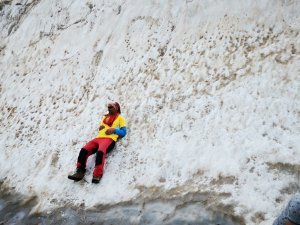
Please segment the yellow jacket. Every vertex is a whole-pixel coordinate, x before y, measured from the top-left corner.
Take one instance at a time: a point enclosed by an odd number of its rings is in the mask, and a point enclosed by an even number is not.
[[[115,141],[117,141],[119,137],[124,137],[126,134],[126,122],[123,116],[119,115],[114,121],[111,126],[108,126],[108,125],[104,123],[104,119],[107,117],[105,116],[104,115],[101,121],[100,126],[104,126],[104,129],[101,129],[96,137],[97,138],[110,138],[114,140]],[[110,128],[114,128],[115,130],[115,132],[113,134],[109,135],[105,134],[106,130]]]

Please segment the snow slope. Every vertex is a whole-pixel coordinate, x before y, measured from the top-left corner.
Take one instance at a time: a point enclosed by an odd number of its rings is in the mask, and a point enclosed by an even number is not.
[[[207,192],[214,196],[213,206],[233,208],[232,214],[244,217],[246,224],[270,224],[291,196],[299,191],[300,135],[300,2],[295,0],[275,1],[167,0],[163,1],[151,0],[138,1],[128,0],[75,1],[57,0],[15,0],[0,2],[0,51],[1,101],[0,180],[21,193],[38,196],[40,201],[35,210],[42,211],[68,204],[91,208],[101,204],[111,204],[130,200],[148,195],[174,196],[194,192]],[[76,185],[66,179],[68,173],[73,172],[79,150],[85,143],[96,135],[100,118],[105,112],[108,100],[116,100],[121,103],[122,112],[128,123],[128,136],[119,143],[117,148],[107,160],[106,172],[99,186],[90,184]],[[92,157],[89,162],[90,169],[93,162]],[[87,180],[92,179],[88,173]]]

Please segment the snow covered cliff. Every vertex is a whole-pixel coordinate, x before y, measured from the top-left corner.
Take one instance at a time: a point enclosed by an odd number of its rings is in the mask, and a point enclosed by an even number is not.
[[[20,193],[38,196],[39,200],[36,211],[44,211],[68,204],[91,208],[101,204],[111,204],[154,195],[164,197],[179,196],[188,193],[207,193],[213,197],[208,206],[217,210],[233,209],[230,213],[244,218],[246,224],[270,224],[290,197],[299,190],[300,150],[300,2],[296,0],[261,1],[207,0],[146,0],[140,1],[126,0],[70,0],[0,0],[0,105],[1,109],[0,144],[0,180]],[[107,100],[116,100],[121,104],[122,112],[128,123],[128,133],[108,159],[104,176],[98,187],[89,183],[78,185],[67,180],[67,174],[73,171],[79,150],[85,143],[96,135],[100,118],[106,111]],[[88,163],[92,168],[92,157]]]

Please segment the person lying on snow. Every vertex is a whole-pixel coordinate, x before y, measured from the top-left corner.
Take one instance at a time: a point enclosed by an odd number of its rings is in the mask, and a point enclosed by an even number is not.
[[[98,183],[102,177],[104,172],[104,165],[106,154],[111,151],[114,147],[118,139],[125,136],[127,132],[126,127],[126,122],[123,116],[120,116],[121,112],[119,103],[115,102],[108,102],[108,114],[104,115],[101,121],[98,135],[92,140],[87,143],[81,150],[78,157],[77,163],[77,167],[76,171],[73,175],[69,175],[68,178],[75,181],[79,181],[83,179],[86,169],[86,163],[89,156],[96,153],[95,167],[93,173],[92,183]]]

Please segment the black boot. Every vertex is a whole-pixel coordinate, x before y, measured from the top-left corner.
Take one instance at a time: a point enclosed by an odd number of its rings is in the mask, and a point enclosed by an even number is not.
[[[69,179],[76,181],[78,181],[82,180],[85,174],[85,170],[79,168],[78,167],[76,171],[73,175],[69,175],[68,178]]]
[[[93,176],[92,181],[92,183],[97,183],[95,184],[99,183],[102,177],[103,176]]]

